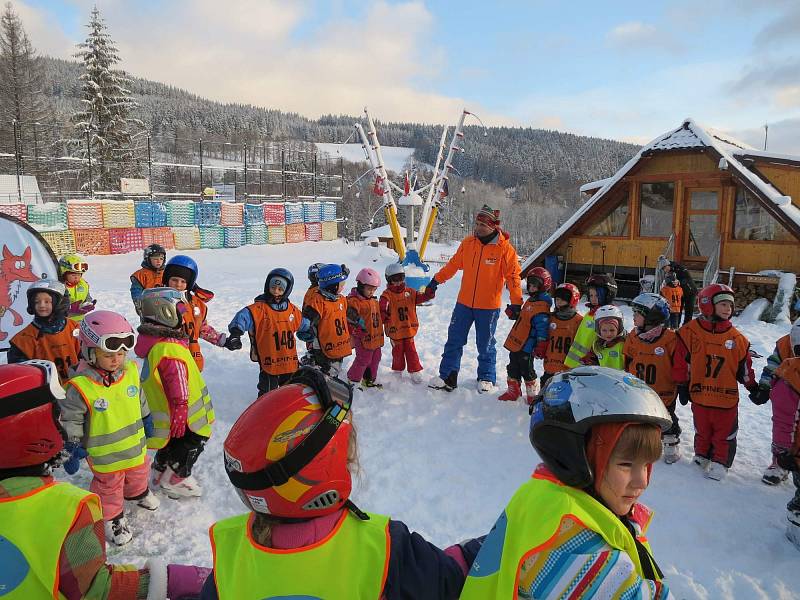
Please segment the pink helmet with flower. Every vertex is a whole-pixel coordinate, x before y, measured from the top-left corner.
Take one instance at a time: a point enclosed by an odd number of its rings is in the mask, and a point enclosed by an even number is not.
[[[135,339],[133,329],[129,322],[121,315],[113,311],[97,310],[88,314],[81,322],[79,332],[79,339],[81,343],[82,356],[89,362],[94,362],[94,350],[98,348],[107,352],[117,352],[121,350],[127,351],[133,348]]]

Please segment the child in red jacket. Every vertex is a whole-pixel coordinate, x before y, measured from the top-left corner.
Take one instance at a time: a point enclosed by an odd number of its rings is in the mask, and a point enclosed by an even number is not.
[[[795,426],[791,448],[781,449],[775,458],[781,468],[792,473],[795,490],[794,496],[787,505],[788,516],[788,523],[786,532],[787,538],[800,550],[800,422],[795,420]],[[774,402],[782,401],[797,406],[800,401],[800,356],[800,343],[793,348],[795,357],[785,359],[775,371],[773,385],[770,397]]]
[[[730,322],[734,306],[734,292],[728,285],[712,284],[701,290],[698,296],[699,316],[683,326],[677,333],[679,338],[673,361],[673,379],[678,385],[679,400],[684,405],[691,401],[695,430],[694,461],[711,480],[721,480],[732,465],[736,451],[736,437],[738,430],[738,410],[739,394],[737,382],[743,384],[751,392],[758,391],[749,351],[750,343]]]
[[[356,278],[357,284],[347,297],[348,307],[348,324],[352,338],[351,342],[355,350],[356,356],[348,372],[348,380],[363,387],[382,387],[376,380],[384,342],[383,326],[379,301],[374,295],[380,283],[380,276],[374,269],[364,268],[359,271]]]
[[[385,270],[387,286],[380,298],[380,307],[385,331],[392,345],[392,371],[399,373],[407,368],[414,383],[422,383],[422,368],[414,341],[419,324],[415,307],[435,297],[435,290],[430,288],[421,293],[405,285],[405,273],[403,265],[399,263],[391,263]]]

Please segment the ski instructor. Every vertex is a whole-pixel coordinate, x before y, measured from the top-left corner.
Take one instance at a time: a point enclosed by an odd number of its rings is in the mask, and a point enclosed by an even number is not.
[[[452,314],[438,375],[431,379],[430,387],[450,391],[456,388],[463,350],[474,322],[478,355],[477,390],[481,393],[492,391],[496,382],[496,341],[494,336],[501,305],[502,288],[504,281],[509,289],[511,303],[504,312],[512,321],[518,317],[522,304],[519,264],[516,251],[509,240],[509,235],[500,228],[500,212],[484,205],[475,218],[473,233],[464,239],[449,262],[436,273],[427,287],[434,290],[456,274],[457,270],[463,270],[460,292]]]

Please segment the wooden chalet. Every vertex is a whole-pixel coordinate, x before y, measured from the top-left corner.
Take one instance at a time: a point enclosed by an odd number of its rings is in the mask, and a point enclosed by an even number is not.
[[[535,265],[546,266],[560,280],[583,281],[590,272],[608,272],[633,283],[645,272],[653,273],[658,256],[664,254],[694,271],[699,282],[711,267],[719,281],[743,281],[736,276],[754,279],[759,270],[776,269],[800,273],[800,157],[756,150],[728,136],[702,127],[688,118],[678,128],[658,137],[645,146],[612,177],[582,186],[580,192],[588,197],[585,203],[542,244],[523,264],[523,271]]]

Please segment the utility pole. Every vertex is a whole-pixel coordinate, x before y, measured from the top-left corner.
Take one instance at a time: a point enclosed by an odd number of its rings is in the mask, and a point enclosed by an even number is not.
[[[765,152],[767,150],[768,136],[768,125],[766,122],[764,126],[765,132],[764,144],[764,148]]]
[[[88,126],[85,130],[87,146],[88,168],[89,186],[90,198],[94,199],[93,198],[93,186],[92,163],[91,152],[90,133],[90,129]]]

